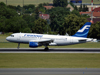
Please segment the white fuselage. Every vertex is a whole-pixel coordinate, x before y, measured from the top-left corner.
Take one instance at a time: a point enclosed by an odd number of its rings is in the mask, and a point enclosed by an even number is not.
[[[45,40],[43,41],[48,40],[50,40],[48,39],[54,40],[48,44],[51,45],[68,45],[72,44],[83,43],[91,41],[93,39],[87,38],[85,38],[81,37],[83,38],[79,37],[68,36],[54,35],[43,34],[39,34],[25,33],[14,33],[16,34],[11,34],[13,35],[8,37],[5,39],[11,42],[22,43],[29,43],[29,41],[33,40],[37,40],[35,41],[40,40],[38,41]]]

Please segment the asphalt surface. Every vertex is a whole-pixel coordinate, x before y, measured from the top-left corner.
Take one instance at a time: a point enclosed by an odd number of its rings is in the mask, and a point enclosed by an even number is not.
[[[100,53],[100,48],[51,48],[47,51],[44,51],[44,48],[18,48],[20,49],[14,48],[0,48],[0,53]]]
[[[18,69],[10,68],[6,69],[2,68],[4,69],[0,69],[0,75],[100,75],[100,69],[96,68],[92,69],[93,68],[30,68],[26,69],[22,68],[24,69],[20,68],[16,68]]]

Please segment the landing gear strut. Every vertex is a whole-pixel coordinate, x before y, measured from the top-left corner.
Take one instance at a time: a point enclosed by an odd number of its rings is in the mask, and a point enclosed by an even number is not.
[[[20,47],[20,43],[18,43],[18,48],[17,46],[18,50]]]
[[[44,50],[46,51],[50,49],[46,46]]]

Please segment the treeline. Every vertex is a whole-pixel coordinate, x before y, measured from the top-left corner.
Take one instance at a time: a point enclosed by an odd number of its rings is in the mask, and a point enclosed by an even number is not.
[[[43,7],[45,5],[50,5],[47,3],[43,3],[39,4],[36,8],[35,5],[24,5],[23,7],[17,6],[7,5],[2,2],[0,4],[0,32],[14,32],[14,33],[18,32],[22,32],[31,33],[29,32],[36,33],[41,33],[56,34],[65,35],[67,32],[70,36],[71,35],[75,34],[78,29],[86,23],[84,22],[88,22],[89,21],[85,18],[89,16],[82,16],[79,14],[79,10],[76,9],[71,12],[70,13],[70,9],[65,7],[65,5],[69,4],[67,2],[64,6],[60,6],[63,4],[60,4],[57,6],[54,5],[55,7],[51,9],[48,9],[48,10]],[[100,34],[100,28],[99,30],[100,26],[99,27],[100,23],[100,22],[95,23],[97,24],[92,24],[91,28],[90,29],[89,35],[88,37],[94,38],[98,38],[100,37],[99,32]],[[42,13],[44,14],[48,14],[50,15],[50,19],[46,20],[39,18],[39,14],[41,13],[42,15]],[[63,0],[60,1],[63,3]],[[75,5],[74,7],[76,8]]]
[[[18,32],[37,32],[34,30],[38,29],[36,28],[36,24],[38,27],[37,23],[40,23],[36,21],[40,20],[45,23],[42,24],[45,24],[41,28],[41,29],[38,30],[44,30],[44,28],[42,28],[44,27],[47,25],[47,22],[44,20],[39,18],[39,9],[37,8],[33,5],[29,5],[26,7],[25,5],[24,8],[20,7],[19,4],[16,8],[16,6],[12,6],[10,5],[6,6],[2,1],[0,4],[0,31],[3,32],[15,32],[13,33]],[[29,9],[33,9],[34,11],[33,12]],[[28,13],[28,14],[24,12],[30,12],[32,13]],[[44,31],[39,31],[42,33],[44,33]]]

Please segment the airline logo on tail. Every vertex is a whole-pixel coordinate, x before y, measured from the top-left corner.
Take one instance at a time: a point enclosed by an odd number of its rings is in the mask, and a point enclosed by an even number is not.
[[[78,30],[78,32],[82,32],[86,29],[90,29],[87,27],[90,27],[90,25],[87,25],[82,28],[83,29]]]
[[[87,38],[87,37],[91,24],[90,22],[86,22],[82,27],[83,28],[81,28],[76,32],[77,33],[72,36],[76,37],[83,37]]]

